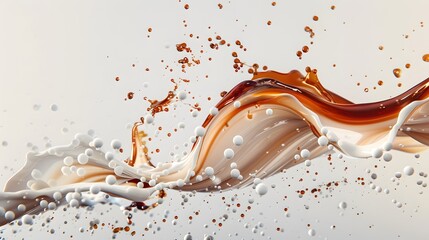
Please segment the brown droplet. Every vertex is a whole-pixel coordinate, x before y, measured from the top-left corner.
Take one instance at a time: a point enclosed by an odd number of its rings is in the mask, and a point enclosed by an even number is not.
[[[276,2],[272,2],[271,4],[272,6],[276,6]]]
[[[302,52],[307,53],[309,51],[309,47],[307,46],[303,46],[302,48]]]
[[[426,62],[429,62],[429,54],[426,54],[422,56],[422,60]]]
[[[379,80],[378,83],[379,86],[382,86],[383,85],[383,81],[381,80]]]
[[[317,16],[313,16],[313,21],[318,21],[319,19],[319,17]]]
[[[396,67],[393,71],[393,73],[396,78],[400,78],[401,76],[401,69],[397,68]]]
[[[181,52],[186,50],[186,52],[190,52],[190,48],[188,48],[186,43],[183,42],[183,43],[176,44],[176,47],[177,51]]]
[[[222,9],[223,7],[223,5],[219,3],[218,5],[219,9]]]
[[[118,76],[114,79],[117,81],[121,80],[120,79]]]
[[[238,54],[236,52],[232,52],[232,56],[234,57],[238,57]]]
[[[337,7],[334,5],[333,5],[331,6],[331,10],[333,10]]]
[[[402,83],[398,83],[397,86],[400,87],[402,86]]]
[[[269,20],[267,23],[267,25],[271,25],[273,23]]]
[[[304,28],[305,32],[311,33],[310,34],[310,38],[313,38],[315,34],[313,31],[313,29],[308,26],[305,26]]]
[[[186,10],[189,9],[189,4],[185,4],[184,7]]]
[[[367,88],[365,88],[364,91],[367,92],[370,90]]]
[[[379,50],[383,50],[384,48],[381,44],[378,48]]]
[[[406,65],[405,63],[405,66],[407,69],[410,68],[411,64],[407,63]]]
[[[148,32],[152,32],[152,28],[148,28],[147,32],[148,30]]]
[[[129,92],[127,96],[129,100],[130,98],[130,100],[133,99],[134,93],[133,92]]]

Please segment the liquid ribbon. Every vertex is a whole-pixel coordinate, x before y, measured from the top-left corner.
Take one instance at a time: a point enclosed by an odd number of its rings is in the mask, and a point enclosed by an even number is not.
[[[215,115],[209,115],[202,125],[205,131],[204,135],[196,138],[190,153],[179,160],[160,164],[155,166],[149,161],[148,150],[145,144],[146,134],[140,130],[142,123],[135,124],[132,133],[132,156],[125,161],[113,159],[100,149],[93,137],[85,134],[77,134],[70,145],[53,147],[39,153],[29,153],[24,167],[9,180],[0,194],[0,225],[4,225],[26,214],[36,214],[63,204],[87,206],[100,202],[112,201],[105,198],[106,194],[111,197],[122,198],[138,203],[164,197],[164,188],[179,188],[186,191],[215,191],[246,186],[252,183],[254,177],[265,178],[302,162],[306,159],[297,156],[304,149],[309,150],[311,159],[330,151],[328,144],[344,154],[356,158],[384,157],[389,155],[391,149],[413,153],[427,149],[429,142],[429,97],[429,78],[398,96],[387,100],[373,103],[355,104],[324,88],[319,81],[315,71],[308,70],[306,77],[296,70],[285,74],[272,71],[255,73],[253,80],[241,82],[225,95],[215,107],[220,111]],[[241,146],[232,145],[232,138],[237,135],[243,136],[244,142]],[[227,160],[223,153],[226,148],[230,148],[235,152],[232,160]],[[232,161],[236,163],[240,176],[232,176],[230,165]],[[236,100],[241,103],[239,107],[233,105]],[[105,177],[112,179],[117,181],[107,181]],[[156,201],[151,207],[157,206]]]

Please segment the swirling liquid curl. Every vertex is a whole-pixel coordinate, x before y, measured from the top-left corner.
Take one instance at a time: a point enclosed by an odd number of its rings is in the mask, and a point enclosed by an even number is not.
[[[147,136],[141,129],[142,122],[134,125],[132,132],[132,155],[126,161],[114,159],[111,154],[102,152],[99,140],[85,134],[77,134],[70,145],[53,147],[39,153],[28,153],[25,166],[9,180],[0,196],[0,226],[28,214],[36,214],[66,203],[73,207],[86,206],[122,198],[134,202],[131,206],[147,209],[158,205],[157,199],[165,196],[164,189],[169,188],[191,191],[214,191],[245,186],[251,184],[254,178],[265,178],[309,159],[315,158],[335,148],[344,154],[355,158],[383,157],[388,160],[392,149],[414,153],[426,150],[429,143],[429,117],[428,92],[429,78],[398,96],[380,102],[356,104],[324,88],[318,79],[315,70],[308,69],[306,76],[297,71],[282,73],[271,71],[255,73],[253,80],[242,82],[229,91],[216,106],[218,114],[209,115],[198,130],[190,153],[180,159],[155,166],[150,162],[145,141]],[[112,196],[106,200],[105,194]],[[237,136],[239,141],[232,141]],[[231,168],[232,161],[236,164]]]

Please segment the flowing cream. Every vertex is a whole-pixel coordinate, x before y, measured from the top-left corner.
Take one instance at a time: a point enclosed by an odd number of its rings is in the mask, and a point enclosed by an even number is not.
[[[198,129],[196,140],[189,154],[179,160],[153,165],[148,159],[145,143],[146,134],[139,130],[141,124],[136,124],[133,129],[132,138],[133,150],[130,159],[125,160],[113,159],[113,155],[100,150],[96,139],[86,134],[77,134],[70,145],[53,147],[39,153],[29,153],[24,167],[9,180],[0,194],[0,226],[28,214],[35,214],[65,204],[75,207],[111,201],[116,197],[135,202],[142,202],[161,197],[164,189],[180,189],[188,191],[214,191],[245,186],[251,184],[254,178],[265,178],[309,159],[313,159],[334,148],[349,156],[359,158],[380,157],[392,149],[407,152],[418,152],[426,149],[429,142],[429,121],[427,117],[429,113],[427,80],[402,95],[384,102],[365,104],[354,104],[323,88],[313,72],[304,77],[295,70],[288,74],[283,74],[272,72],[258,73],[252,81],[242,82],[229,92],[216,107],[218,111],[215,116],[210,115],[202,125],[204,129]],[[110,201],[102,196],[111,196]]]

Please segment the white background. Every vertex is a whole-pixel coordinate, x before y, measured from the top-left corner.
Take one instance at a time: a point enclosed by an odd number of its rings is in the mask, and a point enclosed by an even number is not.
[[[197,118],[192,117],[186,104],[179,103],[176,111],[157,115],[157,124],[165,129],[149,146],[152,150],[159,146],[162,153],[151,156],[154,161],[168,161],[175,144],[180,146],[178,152],[190,150],[183,146],[196,126],[201,124],[209,110],[220,98],[219,93],[250,77],[246,67],[242,73],[234,73],[231,52],[237,51],[241,60],[249,64],[258,63],[277,71],[287,72],[293,69],[303,71],[306,66],[317,68],[321,82],[327,88],[355,102],[367,102],[385,99],[401,93],[429,76],[429,63],[422,61],[422,55],[429,52],[428,13],[429,1],[280,1],[273,7],[270,1],[182,1],[9,1],[1,0],[0,5],[0,143],[0,179],[3,183],[24,164],[26,152],[52,145],[61,145],[70,142],[74,134],[92,129],[107,142],[115,138],[123,142],[125,153],[118,158],[125,158],[129,155],[130,125],[145,114],[148,103],[141,98],[160,99],[173,87],[169,79],[189,78],[191,83],[180,83],[179,90],[191,91],[187,103],[200,103],[203,109]],[[167,202],[148,214],[135,214],[137,239],[144,233],[147,239],[182,239],[184,234],[191,232],[195,239],[202,239],[205,234],[216,234],[214,239],[326,239],[426,239],[429,232],[425,224],[429,213],[427,188],[417,186],[416,181],[422,179],[417,173],[429,171],[426,152],[417,160],[411,155],[395,153],[393,161],[387,164],[374,159],[362,160],[333,158],[333,167],[328,165],[325,157],[315,160],[309,171],[320,173],[314,182],[302,165],[266,181],[277,186],[263,197],[258,197],[251,188],[220,194],[198,194],[182,207],[182,198],[178,192],[168,191]],[[29,227],[5,226],[0,236],[10,239],[69,239],[110,238],[113,232],[107,227],[91,232],[78,233],[81,226],[87,229],[91,220],[98,218],[102,222],[125,226],[125,218],[117,207],[99,206],[93,211],[88,213],[82,210],[60,210],[42,215],[30,232]],[[349,184],[341,184],[325,197],[316,199],[309,196],[299,199],[295,190],[315,187],[330,181],[337,181],[347,177]],[[189,55],[177,52],[175,45],[182,42],[188,44],[202,64],[188,68],[186,73],[181,72],[177,60]],[[368,187],[360,187],[353,181],[358,177],[370,178],[365,172],[367,168],[378,173],[376,184],[391,191],[389,195],[375,192]],[[400,180],[399,186],[389,180],[406,165],[413,165],[417,174]],[[221,198],[226,197],[227,204],[235,193],[242,206],[236,214],[228,212]],[[217,51],[210,48],[207,39],[219,35],[231,44],[230,48],[223,46]],[[148,221],[156,221],[161,230],[154,235],[143,230]],[[181,120],[187,124],[186,129],[167,138],[166,133],[176,127]],[[239,215],[248,205],[249,194],[256,200],[244,219],[239,222]],[[307,44],[311,50],[300,61],[294,53]],[[218,220],[226,212],[229,216],[220,229],[210,221],[214,218]],[[402,69],[402,78],[396,79],[391,72],[396,66]],[[304,30],[305,25],[311,26],[316,34],[312,40]],[[337,204],[343,200],[349,205],[342,216]],[[250,229],[260,221],[265,225],[255,234]],[[246,48],[246,52],[241,51],[234,43],[238,38]],[[316,237],[309,237],[307,223],[316,230]],[[129,91],[136,92],[132,101],[123,101]],[[163,212],[168,209],[170,213],[166,223],[161,223]],[[55,217],[48,227],[40,225],[50,216]],[[173,226],[170,221],[175,214],[179,216],[178,224]],[[398,209],[392,202],[394,198],[405,205]],[[130,239],[129,233],[121,233],[116,238]],[[50,111],[51,104],[58,105],[58,111]],[[290,217],[286,217],[283,210],[289,207]],[[194,215],[193,223],[188,223],[188,215]],[[79,211],[81,215],[80,221],[73,218]],[[318,22],[311,20],[314,15],[320,16]],[[276,232],[277,227],[285,228],[283,233]],[[378,79],[384,81],[383,87],[377,85]],[[55,236],[46,232],[56,228]],[[403,67],[407,63],[411,64],[410,70]],[[34,110],[34,105],[40,105],[40,110]],[[183,7],[186,3],[191,7],[187,10]],[[156,128],[148,128],[152,135]],[[218,9],[218,3],[223,4],[223,9]],[[301,183],[297,180],[302,177],[306,180]],[[381,45],[385,48],[381,51],[377,48]],[[192,213],[199,210],[200,216]]]

